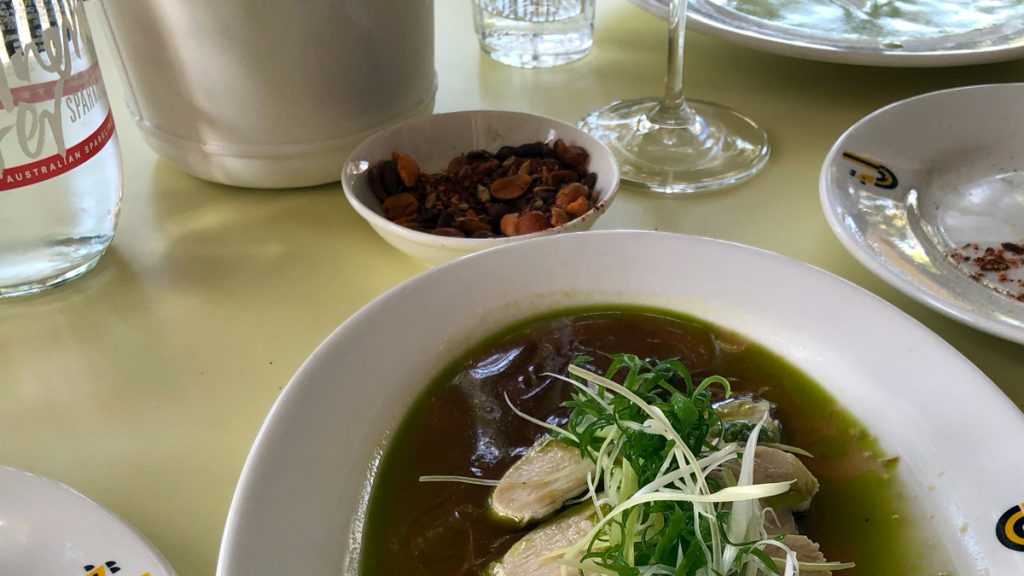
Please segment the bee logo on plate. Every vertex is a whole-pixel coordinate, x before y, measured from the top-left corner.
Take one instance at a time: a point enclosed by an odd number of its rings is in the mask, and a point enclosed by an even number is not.
[[[996,526],[996,533],[997,537],[1002,544],[1008,548],[1015,551],[1024,552],[1024,502],[1006,511],[999,519]]]
[[[100,565],[86,565],[82,567],[85,572],[84,576],[106,576],[116,574],[122,570],[115,561],[108,561]],[[141,576],[150,576],[148,572],[144,572]]]
[[[898,185],[898,180],[895,174],[887,167],[869,158],[848,151],[844,151],[842,157],[862,167],[869,168],[872,172],[861,171],[850,169],[850,176],[855,178],[863,185],[871,184],[878,188],[889,190],[895,189]]]

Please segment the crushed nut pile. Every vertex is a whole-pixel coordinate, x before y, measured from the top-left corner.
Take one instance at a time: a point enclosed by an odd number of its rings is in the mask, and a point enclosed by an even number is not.
[[[484,150],[476,150],[454,157],[443,172],[436,174],[423,173],[415,160],[408,155],[394,152],[391,159],[373,164],[367,172],[370,186],[388,219],[405,227],[444,236],[479,238],[523,235],[562,225],[588,212],[596,203],[596,174],[588,171],[589,155],[584,148],[567,144],[559,138],[551,144],[539,142],[503,147],[494,153]]]
[[[1012,287],[1024,289],[1024,279],[1018,274],[1012,274],[1024,267],[1024,243],[1003,242],[998,246],[982,246],[977,243],[968,243],[950,252],[949,257],[954,262],[978,269],[969,273],[970,277],[976,281],[997,282],[1001,285],[999,291],[1024,302],[1024,290],[1016,291]]]

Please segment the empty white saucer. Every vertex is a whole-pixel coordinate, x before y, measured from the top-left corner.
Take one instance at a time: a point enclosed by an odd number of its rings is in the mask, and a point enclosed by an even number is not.
[[[7,575],[87,576],[174,576],[173,570],[159,552],[137,531],[105,508],[67,486],[52,480],[12,468],[0,466],[0,573]]]

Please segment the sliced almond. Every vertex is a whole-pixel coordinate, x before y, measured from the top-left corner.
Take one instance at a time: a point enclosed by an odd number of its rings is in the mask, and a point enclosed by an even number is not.
[[[559,191],[555,198],[555,206],[564,209],[581,198],[585,198],[589,195],[589,191],[584,185],[577,182],[573,182],[562,187]]]
[[[572,145],[567,145],[562,139],[557,139],[553,146],[556,158],[565,163],[569,164],[578,169],[582,169],[587,166],[589,159],[589,154],[583,147]]]
[[[406,217],[395,220],[395,223],[404,227],[419,231],[425,230],[425,227],[413,217]]]
[[[532,166],[532,162],[529,160],[525,160],[520,166],[517,173],[520,175],[525,175],[529,176],[531,174]]]
[[[490,159],[475,166],[474,172],[477,177],[481,177],[488,176],[492,174],[501,167],[501,163],[496,159]]]
[[[410,187],[414,186],[420,174],[420,168],[416,162],[411,156],[404,154],[399,154],[396,159],[397,169],[402,182],[406,187]]]
[[[516,227],[519,216],[515,213],[510,213],[502,216],[500,223],[500,231],[507,236],[517,236]]]
[[[566,212],[561,209],[557,207],[551,207],[551,217],[550,222],[552,227],[556,227],[561,226],[569,222],[569,218]]]
[[[590,210],[591,206],[589,201],[584,197],[580,197],[568,205],[565,209],[567,214],[575,218],[581,216]]]
[[[414,195],[407,192],[403,192],[387,198],[383,201],[382,206],[386,218],[393,221],[414,216],[418,209],[418,203]]]
[[[535,211],[529,211],[519,216],[515,227],[517,235],[529,234],[541,231],[550,227],[547,219],[542,213]]]
[[[579,177],[576,172],[569,170],[556,170],[551,172],[544,181],[549,185],[554,187],[559,188],[568,183],[579,182]]]
[[[487,187],[478,184],[476,193],[477,197],[482,203],[486,203],[490,201],[491,197],[490,193]]]
[[[446,228],[440,228],[434,229],[431,233],[435,235],[451,237],[465,237],[465,234],[460,230],[456,228],[444,227]]]
[[[455,219],[455,227],[469,235],[479,232],[491,232],[491,226],[475,217],[462,217]]]
[[[500,200],[511,200],[517,198],[526,192],[532,180],[531,176],[518,174],[498,179],[492,183],[490,189],[491,196]]]

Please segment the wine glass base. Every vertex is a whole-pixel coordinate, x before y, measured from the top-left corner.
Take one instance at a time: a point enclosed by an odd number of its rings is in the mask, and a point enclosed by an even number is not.
[[[701,101],[687,101],[694,116],[686,125],[657,124],[651,120],[651,114],[661,101],[657,97],[626,101],[618,101],[593,112],[579,122],[579,127],[607,144],[619,162],[622,179],[653,191],[672,194],[707,191],[735,184],[752,177],[764,166],[771,153],[766,133],[746,117],[728,108]]]

